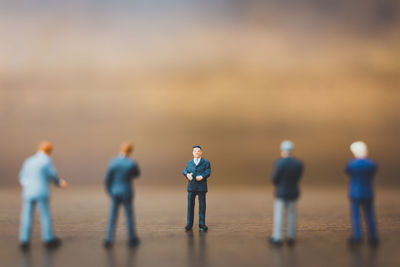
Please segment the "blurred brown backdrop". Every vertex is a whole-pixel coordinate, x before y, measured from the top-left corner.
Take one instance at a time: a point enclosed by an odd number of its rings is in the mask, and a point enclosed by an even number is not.
[[[398,104],[400,99],[400,1],[358,0],[352,1],[336,0],[270,1],[206,0],[76,1],[0,1],[0,113],[0,185],[17,185],[17,175],[23,160],[34,152],[39,141],[45,138],[55,143],[54,160],[61,176],[76,184],[100,184],[109,158],[116,155],[120,141],[131,140],[137,145],[135,155],[143,171],[142,182],[162,185],[183,183],[181,172],[186,161],[191,158],[191,146],[198,143],[204,147],[205,157],[211,160],[213,169],[213,183],[220,186],[239,184],[254,185],[268,183],[273,161],[278,156],[280,140],[292,139],[297,146],[297,154],[306,164],[305,184],[343,184],[347,181],[342,171],[350,155],[348,148],[352,141],[360,139],[369,143],[372,157],[380,163],[377,183],[384,185],[400,186],[398,175],[400,120]]]

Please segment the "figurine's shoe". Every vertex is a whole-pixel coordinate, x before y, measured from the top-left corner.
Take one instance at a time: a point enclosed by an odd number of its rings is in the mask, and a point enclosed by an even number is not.
[[[103,243],[104,248],[108,249],[112,247],[113,245],[112,241],[106,240],[104,240]]]
[[[283,245],[283,244],[282,240],[277,240],[271,237],[269,239],[269,243],[274,246],[277,247],[279,247]]]
[[[60,246],[62,242],[60,241],[62,240],[56,237],[51,240],[44,243],[45,247],[51,249],[56,248]]]
[[[287,241],[288,246],[292,247],[293,246],[294,246],[296,242],[295,243],[295,239],[291,238],[288,238]]]
[[[128,241],[128,246],[131,247],[135,247],[139,245],[140,243],[140,239],[136,237]]]
[[[186,225],[185,227],[185,231],[191,231],[192,229],[192,225]]]
[[[23,251],[25,251],[29,249],[30,245],[30,243],[28,242],[21,242],[19,245],[20,249]]]
[[[377,239],[371,239],[370,238],[369,243],[370,246],[375,248],[379,246],[379,240]]]
[[[208,231],[208,227],[205,225],[199,225],[199,229],[200,231],[207,232]]]
[[[351,246],[357,246],[361,244],[362,242],[362,240],[360,239],[356,239],[352,237],[350,237],[347,242],[348,242],[348,245]]]

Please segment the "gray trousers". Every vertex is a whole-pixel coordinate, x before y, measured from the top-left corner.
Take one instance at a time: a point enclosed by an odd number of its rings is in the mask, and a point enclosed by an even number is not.
[[[291,239],[295,239],[296,223],[296,200],[287,200],[276,198],[274,204],[274,218],[273,223],[272,240],[279,241],[283,239],[283,227],[284,215],[286,209],[288,213],[287,217],[287,237]]]

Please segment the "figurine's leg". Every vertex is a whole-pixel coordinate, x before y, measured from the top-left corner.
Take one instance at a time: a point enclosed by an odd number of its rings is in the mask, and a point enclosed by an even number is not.
[[[199,205],[199,225],[201,226],[205,226],[206,208],[206,192],[200,192],[198,193]]]
[[[353,234],[352,237],[354,240],[360,240],[362,236],[361,229],[360,215],[359,206],[359,202],[355,200],[351,200],[351,212],[352,226],[352,230]]]
[[[133,240],[136,236],[135,225],[134,215],[132,205],[132,199],[126,199],[128,200],[124,200],[124,207],[126,215],[126,223],[127,227],[128,235],[129,240]]]
[[[295,239],[296,223],[296,201],[294,200],[292,200],[287,202],[288,212],[288,239]]]
[[[274,216],[272,238],[274,241],[278,241],[282,240],[282,228],[283,220],[284,204],[284,200],[277,198],[275,199],[274,208]]]
[[[21,221],[20,226],[19,239],[20,243],[28,243],[30,239],[31,230],[32,226],[33,212],[34,212],[35,202],[31,200],[24,200],[21,215]]]
[[[113,197],[112,200],[111,209],[108,222],[108,226],[106,236],[106,241],[111,242],[112,242],[114,238],[115,226],[118,214],[119,202],[119,201],[117,198]]]
[[[187,216],[187,227],[191,227],[193,226],[194,216],[194,210],[195,204],[196,192],[188,192],[188,199]]]
[[[370,241],[378,240],[377,239],[377,233],[375,221],[374,210],[373,204],[373,200],[367,200],[364,207],[365,215],[369,233],[369,237]]]
[[[49,207],[49,203],[48,199],[41,199],[39,200],[38,201],[38,205],[40,213],[41,222],[42,238],[43,241],[46,242],[53,240],[54,236],[53,235],[52,224],[51,219],[51,215]]]

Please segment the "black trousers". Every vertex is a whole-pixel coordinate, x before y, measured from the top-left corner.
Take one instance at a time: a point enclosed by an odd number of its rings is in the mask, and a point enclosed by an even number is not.
[[[188,192],[188,198],[187,219],[187,225],[189,226],[193,226],[194,216],[194,211],[196,195],[198,196],[199,204],[199,224],[200,226],[205,225],[206,202],[206,192],[198,192],[194,191],[192,192]]]

